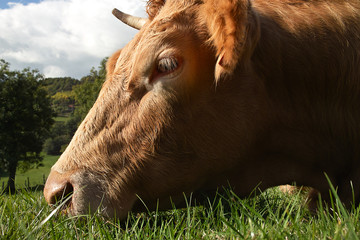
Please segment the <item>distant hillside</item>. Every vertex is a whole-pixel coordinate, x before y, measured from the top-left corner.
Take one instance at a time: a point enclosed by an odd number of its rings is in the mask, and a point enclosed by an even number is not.
[[[47,78],[43,80],[43,84],[51,97],[52,101],[52,106],[58,116],[70,116],[74,112],[75,104],[75,98],[73,92],[73,87],[81,84],[81,81],[73,78],[67,77],[60,78]]]
[[[67,77],[63,77],[61,78],[46,78],[43,82],[44,85],[48,91],[49,95],[52,96],[59,92],[67,92],[72,91],[73,86],[75,86],[80,84],[82,83],[78,80],[73,78]]]

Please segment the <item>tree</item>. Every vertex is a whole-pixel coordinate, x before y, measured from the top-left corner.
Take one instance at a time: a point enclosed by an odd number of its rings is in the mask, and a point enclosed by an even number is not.
[[[60,135],[52,138],[47,139],[44,144],[44,151],[49,155],[58,155],[62,153],[65,149],[66,145],[67,146],[71,139],[71,136],[69,135]]]
[[[58,78],[47,78],[42,81],[52,100],[52,106],[58,116],[68,116],[72,115],[74,111],[75,101],[74,95],[72,90],[73,86],[80,84],[80,81],[73,78],[67,77],[60,77]]]
[[[52,106],[58,116],[60,115],[62,116],[66,116],[72,114],[74,110],[75,100],[72,91],[65,91],[67,92],[61,91],[63,92],[58,92],[51,97],[52,101]]]
[[[50,128],[53,123],[53,118],[54,114],[51,107],[50,99],[47,94],[47,92],[42,85],[43,76],[36,70],[25,69],[21,71],[10,71],[8,63],[0,59],[0,167],[9,174],[9,178],[7,187],[11,193],[15,191],[15,176],[17,167],[20,162],[26,163],[25,166],[41,162],[42,158],[40,155],[44,141],[48,134]]]
[[[49,95],[52,96],[59,92],[64,92],[71,91],[73,87],[74,86],[80,84],[80,81],[76,79],[68,77],[61,77],[57,78],[45,78],[43,82],[45,87],[48,91]]]
[[[43,150],[49,155],[58,155],[62,153],[70,141],[78,126],[86,115],[91,107],[92,107],[106,78],[106,66],[107,58],[104,58],[101,63],[98,69],[92,68],[89,75],[85,76],[79,81],[69,78],[49,78],[45,79],[45,84],[51,96],[53,109],[59,114],[69,113],[69,105],[73,106],[75,100],[75,112],[70,119],[65,122],[56,122],[51,129],[50,137],[45,142]],[[67,91],[72,87],[73,91]]]
[[[52,127],[50,133],[50,138],[47,139],[44,144],[44,148],[43,151],[47,153],[45,154],[52,155],[57,155],[61,154],[69,143],[77,128],[77,121],[75,118],[71,118],[65,122],[55,122],[55,123]]]
[[[81,121],[84,119],[88,112],[95,102],[97,98],[103,84],[106,78],[106,63],[109,58],[104,58],[101,62],[98,72],[95,68],[92,68],[89,75],[84,77],[80,80],[81,84],[73,87],[75,99],[76,106],[75,107],[75,114],[74,112],[75,117]]]

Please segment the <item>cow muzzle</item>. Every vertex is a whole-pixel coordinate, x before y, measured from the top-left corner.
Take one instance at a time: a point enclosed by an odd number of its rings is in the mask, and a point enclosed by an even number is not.
[[[44,193],[45,199],[49,205],[57,207],[64,213],[73,216],[79,216],[96,213],[109,218],[116,217],[122,219],[126,217],[131,208],[134,201],[135,201],[134,197],[127,194],[120,194],[123,198],[122,202],[118,201],[119,209],[114,208],[113,202],[107,194],[107,190],[102,183],[101,176],[90,174],[85,171],[72,171],[61,173],[53,169],[50,174],[46,182],[44,189]]]
[[[51,171],[51,172],[47,179],[44,189],[44,193],[45,199],[49,205],[63,204],[61,205],[63,205],[62,209],[70,210],[72,205],[72,197],[71,197],[74,191],[74,186],[71,182],[70,178],[72,174],[71,173],[61,174],[59,172],[55,171]]]

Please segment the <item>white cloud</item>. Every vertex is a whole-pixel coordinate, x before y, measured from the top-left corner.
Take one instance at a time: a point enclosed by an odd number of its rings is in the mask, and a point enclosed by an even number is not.
[[[47,76],[69,76],[79,78],[87,74],[93,66],[98,66],[102,58],[109,56],[113,52],[122,47],[133,37],[136,31],[118,21],[111,13],[112,9],[116,7],[126,12],[139,16],[145,16],[145,0],[45,0],[38,3],[33,3],[26,5],[12,3],[9,9],[0,10],[0,57],[11,63],[12,69],[20,69],[27,67],[37,68]]]
[[[66,71],[60,67],[56,66],[49,65],[51,66],[46,66],[43,71],[43,74],[47,76],[48,77],[55,77],[62,76],[66,75]]]

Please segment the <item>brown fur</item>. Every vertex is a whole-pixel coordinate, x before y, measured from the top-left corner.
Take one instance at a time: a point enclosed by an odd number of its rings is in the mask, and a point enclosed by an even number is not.
[[[148,15],[150,20],[154,20],[153,19],[158,13],[163,5],[165,4],[165,0],[150,0],[147,2],[146,11]]]
[[[247,33],[248,24],[250,24],[248,13],[250,2],[246,1],[230,0],[219,1],[215,0],[207,0],[204,4],[203,11],[200,16],[203,17],[207,25],[210,36],[210,40],[216,49],[216,54],[218,57],[218,69],[215,73],[216,79],[219,79],[221,74],[224,72],[233,72],[237,65],[241,61],[240,57],[244,54],[244,51],[250,49],[242,47],[245,45],[249,46],[251,44],[257,45],[252,38],[246,45],[246,39],[249,35]],[[244,56],[243,60],[247,61],[249,56]]]
[[[61,193],[63,183],[73,185],[74,193],[70,212],[74,214],[85,213],[89,202],[94,209],[103,198],[103,215],[113,216],[114,212],[122,219],[132,209],[139,207],[138,195],[150,208],[155,207],[158,198],[162,209],[170,206],[169,197],[177,204],[183,202],[183,194],[209,192],[230,184],[238,195],[247,195],[261,182],[260,188],[265,188],[295,182],[299,185],[315,187],[322,195],[322,199],[327,199],[329,186],[324,176],[325,171],[335,186],[344,202],[348,203],[352,198],[350,184],[351,180],[358,200],[360,192],[360,129],[358,125],[360,121],[360,6],[359,0],[272,0],[222,0],[177,0],[157,1],[148,1],[149,21],[128,45],[109,58],[107,79],[95,104],[79,128],[68,148],[54,166],[45,189],[45,198],[52,203],[53,196]],[[157,65],[161,58],[170,56],[178,58],[181,67],[174,72],[162,75],[157,72]]]

